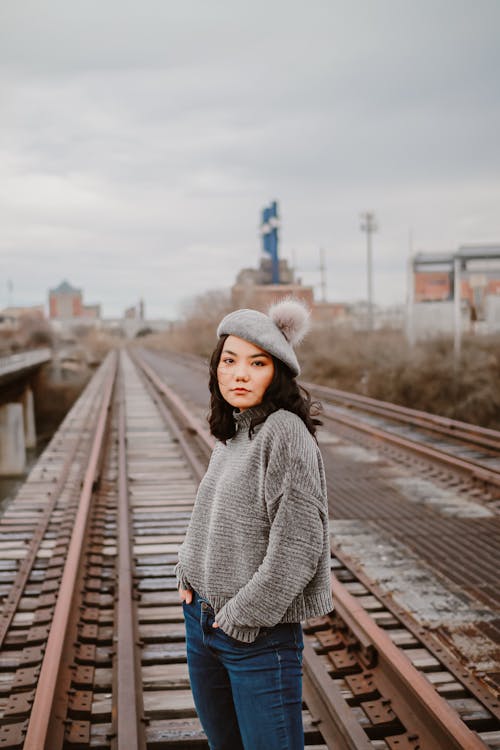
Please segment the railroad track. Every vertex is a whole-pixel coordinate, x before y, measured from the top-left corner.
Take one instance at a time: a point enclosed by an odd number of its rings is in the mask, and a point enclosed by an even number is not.
[[[69,415],[0,524],[1,582],[4,605],[3,648],[0,654],[0,748],[83,748],[202,748],[207,744],[194,711],[185,662],[184,628],[173,569],[210,448],[210,438],[148,365],[124,352],[109,357]],[[305,737],[307,748],[420,748],[438,749],[500,747],[500,722],[479,687],[465,684],[429,650],[422,649],[417,637],[360,582],[338,556],[333,558],[335,615],[306,622],[304,663]]]
[[[500,498],[500,432],[381,401],[360,395],[310,383],[303,383],[314,396],[322,400],[324,418],[364,435],[372,444],[375,440],[379,448],[383,445],[387,451],[395,450],[409,454],[413,462],[417,458],[434,463],[475,482],[488,489],[490,498],[495,500]]]

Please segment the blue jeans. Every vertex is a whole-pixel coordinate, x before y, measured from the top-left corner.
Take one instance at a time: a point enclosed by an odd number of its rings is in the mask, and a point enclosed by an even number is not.
[[[213,629],[214,609],[194,591],[192,604],[183,604],[186,632],[187,656],[191,687],[197,712],[208,739],[211,750],[304,750],[304,740],[302,720],[302,631],[299,623],[283,624],[261,630],[255,642],[249,644],[233,639],[218,628]]]

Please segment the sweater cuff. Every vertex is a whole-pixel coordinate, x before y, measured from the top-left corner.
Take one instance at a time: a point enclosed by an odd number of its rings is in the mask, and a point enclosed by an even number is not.
[[[177,580],[177,588],[186,590],[191,589],[191,587],[182,569],[182,566],[180,562],[178,562],[175,567],[174,570]]]
[[[260,627],[242,627],[236,626],[230,621],[227,610],[228,602],[216,613],[215,620],[226,635],[246,643],[251,643],[255,641],[260,630]]]

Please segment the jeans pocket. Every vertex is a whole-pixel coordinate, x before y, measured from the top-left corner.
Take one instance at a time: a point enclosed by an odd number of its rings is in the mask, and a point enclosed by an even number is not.
[[[302,652],[304,647],[303,634],[302,627],[300,623],[293,624],[294,630],[294,638],[295,646]]]

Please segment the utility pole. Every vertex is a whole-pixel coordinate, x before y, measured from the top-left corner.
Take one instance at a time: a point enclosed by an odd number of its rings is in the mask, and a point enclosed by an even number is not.
[[[461,258],[455,256],[454,259],[454,364],[455,372],[458,371],[461,352],[461,286],[462,264]]]
[[[411,348],[413,348],[415,344],[415,328],[414,315],[415,293],[415,274],[414,263],[413,240],[413,232],[411,228],[409,231],[409,241],[407,265],[407,289],[406,312],[406,329],[407,339]]]
[[[374,213],[370,212],[365,212],[361,214],[361,223],[360,227],[363,232],[366,232],[367,238],[367,281],[368,303],[368,326],[369,330],[374,330],[373,307],[373,284],[372,261],[372,235],[377,229],[377,227]]]
[[[326,304],[326,290],[327,286],[326,281],[326,272],[325,253],[324,249],[320,249],[320,266],[321,282],[321,286],[322,302]]]

